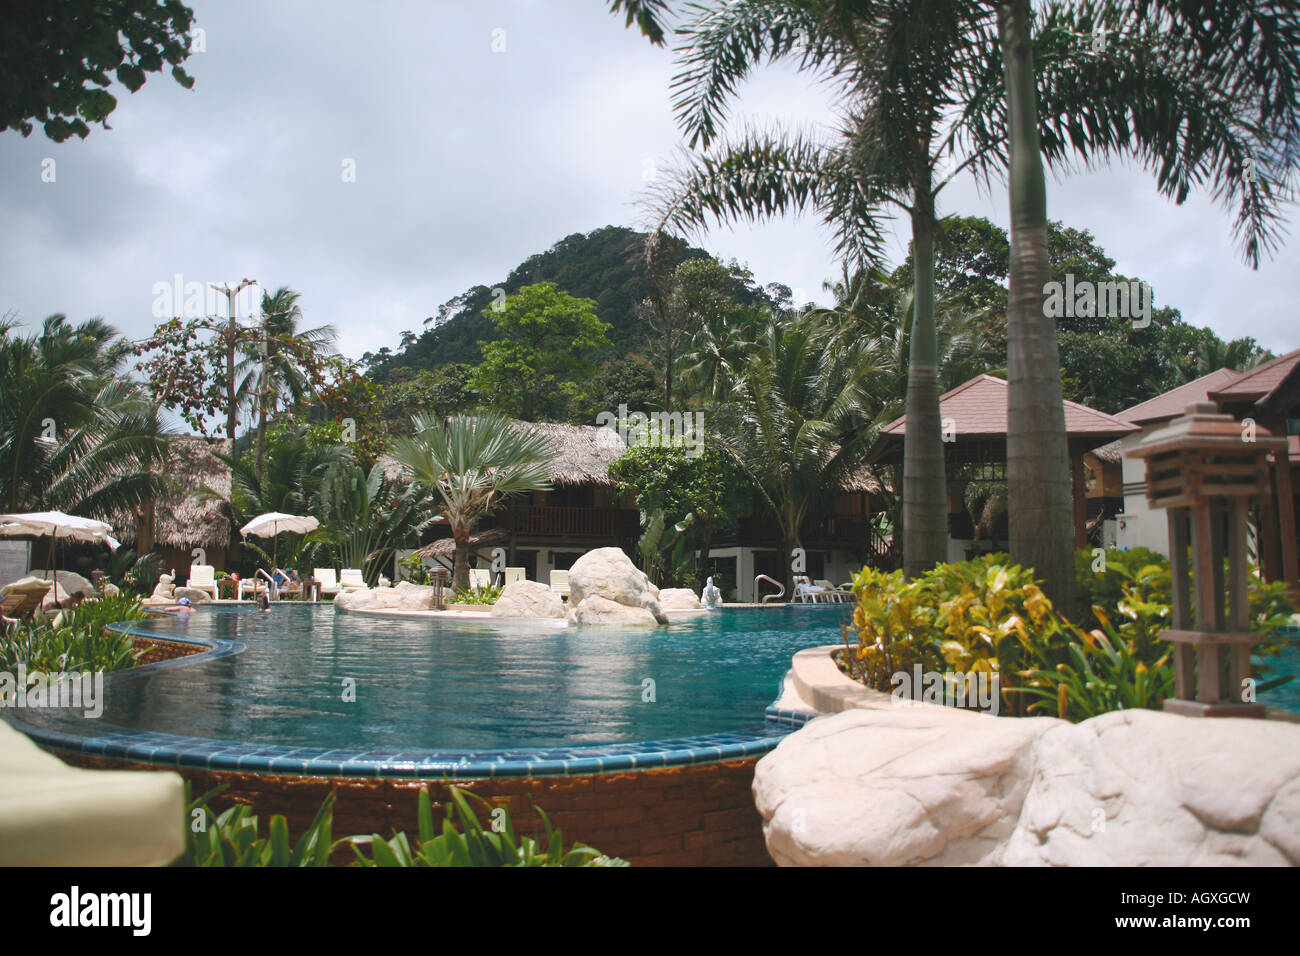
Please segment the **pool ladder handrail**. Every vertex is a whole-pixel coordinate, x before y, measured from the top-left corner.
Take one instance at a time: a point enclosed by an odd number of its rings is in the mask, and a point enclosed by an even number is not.
[[[760,603],[765,604],[771,601],[781,600],[785,594],[785,588],[783,583],[775,580],[765,574],[758,574],[754,580],[754,592],[756,599],[759,592],[759,582],[764,580],[771,583],[780,589],[777,593],[767,595],[762,597]]]

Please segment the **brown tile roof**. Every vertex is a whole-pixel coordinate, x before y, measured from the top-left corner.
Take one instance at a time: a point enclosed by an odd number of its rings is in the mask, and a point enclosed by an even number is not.
[[[1003,379],[983,373],[940,397],[940,417],[955,421],[957,440],[964,437],[1005,436],[1008,425],[1008,383]],[[1114,438],[1137,430],[1137,426],[1081,404],[1064,401],[1067,434],[1094,437],[1099,439]],[[901,436],[905,434],[905,415],[883,428],[881,435]]]
[[[1227,368],[1221,368],[1124,410],[1114,416],[1120,420],[1140,425],[1171,419],[1183,414],[1188,404],[1207,401],[1210,393],[1231,384],[1241,378],[1243,373]]]
[[[1210,398],[1220,402],[1254,401],[1258,404],[1266,402],[1300,366],[1300,348],[1264,363],[1241,375],[1234,381],[1222,388],[1212,392]]]

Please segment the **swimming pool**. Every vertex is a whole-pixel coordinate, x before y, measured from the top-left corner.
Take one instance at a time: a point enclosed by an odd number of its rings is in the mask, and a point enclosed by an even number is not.
[[[199,641],[213,648],[204,654],[111,675],[103,716],[94,720],[62,711],[10,712],[20,729],[57,748],[179,766],[325,775],[478,777],[584,773],[697,763],[764,754],[809,715],[772,710],[793,652],[808,646],[838,642],[850,608],[836,605],[722,610],[675,622],[670,628],[592,626],[565,628],[559,622],[393,617],[336,612],[332,605],[285,605],[264,614],[249,607],[209,606],[187,617],[136,622],[129,631],[145,637]]]

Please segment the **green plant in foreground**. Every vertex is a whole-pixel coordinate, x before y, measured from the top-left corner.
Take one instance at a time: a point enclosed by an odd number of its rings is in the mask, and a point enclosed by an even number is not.
[[[543,838],[518,837],[508,811],[491,807],[488,801],[453,786],[451,792],[455,823],[450,812],[444,819],[441,833],[435,833],[430,797],[427,790],[420,791],[418,811],[419,827],[418,842],[413,849],[405,833],[398,833],[389,841],[376,834],[370,838],[371,857],[365,855],[360,840],[354,839],[353,848],[361,865],[386,867],[455,866],[493,867],[536,866],[580,867],[584,866],[617,867],[628,866],[625,860],[605,856],[592,848],[578,842],[565,851],[562,830],[554,827],[544,812],[535,807],[544,828]],[[486,828],[482,825],[466,798],[470,796],[491,811],[493,824]]]
[[[331,855],[340,847],[351,846],[356,857],[355,866],[627,866],[626,861],[605,856],[579,842],[565,851],[562,831],[552,826],[544,811],[537,809],[545,831],[541,839],[517,836],[508,811],[493,809],[491,826],[484,828],[465,799],[470,796],[489,807],[486,801],[457,787],[451,787],[452,804],[438,834],[434,829],[431,799],[427,790],[419,791],[419,838],[414,851],[404,831],[386,840],[376,834],[332,839],[334,794],[328,794],[310,825],[293,844],[284,815],[272,815],[267,836],[260,836],[258,819],[246,805],[234,805],[218,815],[207,805],[209,800],[227,788],[224,784],[193,800],[188,780],[186,784],[186,848],[172,867],[329,867]]]
[[[180,867],[328,867],[330,853],[347,840],[331,842],[334,794],[329,794],[322,803],[312,823],[295,844],[291,846],[287,820],[281,815],[272,816],[267,837],[259,837],[258,819],[247,805],[235,805],[216,815],[206,801],[226,789],[226,784],[215,788],[197,799],[191,799],[190,783],[186,781],[185,788],[187,811],[185,821],[187,838],[185,852],[170,865]]]
[[[142,619],[144,615],[138,599],[128,594],[85,603],[74,609],[63,610],[50,619],[40,618],[21,622],[9,633],[0,635],[0,671],[15,673],[21,664],[30,677],[36,672],[46,673],[116,671],[133,667],[150,648],[136,650],[133,636],[107,629],[109,623]]]
[[[1059,664],[1054,671],[1031,669],[1024,674],[1029,680],[1022,692],[1035,700],[1028,708],[1030,712],[1055,709],[1057,717],[1074,721],[1086,719],[1111,711],[1141,708],[1159,709],[1163,700],[1174,695],[1174,667],[1168,649],[1149,666],[1134,650],[1133,643],[1122,638],[1113,626],[1108,625],[1106,631],[1080,632],[1081,640],[1069,644],[1070,662]]]
[[[455,590],[451,603],[474,605],[494,605],[500,596],[503,588],[493,587],[477,589],[472,588]]]

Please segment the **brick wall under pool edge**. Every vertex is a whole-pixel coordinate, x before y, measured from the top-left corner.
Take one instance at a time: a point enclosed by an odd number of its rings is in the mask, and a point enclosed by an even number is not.
[[[554,825],[563,829],[566,846],[579,841],[636,865],[685,866],[771,866],[751,790],[757,757],[742,760],[629,772],[563,777],[504,778],[451,781],[497,806],[507,806],[518,833],[525,834],[541,822],[531,810],[533,803],[545,810]],[[413,839],[417,831],[417,792],[427,786],[435,808],[435,826],[440,825],[437,809],[448,801],[450,782],[395,779],[337,778],[243,773],[179,768],[197,796],[223,783],[230,788],[213,800],[217,811],[235,802],[250,805],[259,816],[263,835],[270,815],[284,814],[294,837],[310,824],[326,794],[336,792],[333,830],[335,837],[405,830]],[[52,751],[72,765],[90,768],[160,770],[157,766],[88,755]],[[334,857],[337,864],[353,859],[351,849]]]

